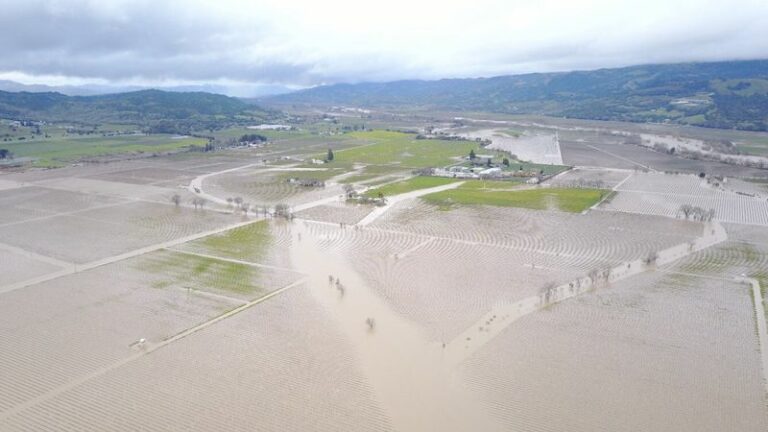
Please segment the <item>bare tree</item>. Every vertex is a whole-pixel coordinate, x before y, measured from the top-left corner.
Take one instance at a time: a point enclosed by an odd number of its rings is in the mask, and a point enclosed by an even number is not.
[[[343,187],[345,194],[348,198],[351,197],[353,197],[355,193],[356,193],[355,188],[352,184],[345,184]]]
[[[557,285],[553,282],[549,282],[542,287],[540,291],[540,295],[541,299],[543,305],[549,305],[555,298]]]
[[[250,210],[250,204],[246,202],[242,202],[240,205],[240,210],[244,213],[242,214],[247,215],[249,210]]]
[[[656,264],[658,260],[658,254],[656,251],[652,251],[646,256],[647,257],[643,260],[646,266],[652,266]]]
[[[181,196],[178,194],[174,194],[170,199],[175,205],[177,207],[180,205],[181,201]]]
[[[275,211],[274,209],[275,216],[287,218],[285,219],[291,219],[291,214],[290,209],[288,205],[284,203],[280,203],[276,205],[275,206]]]
[[[194,198],[192,201],[192,203],[195,208],[196,209],[201,208],[199,209],[203,209],[205,205],[207,202],[208,201],[202,198]]]
[[[693,211],[693,207],[689,204],[682,204],[678,210],[678,214],[682,213],[684,216],[687,220]]]
[[[597,284],[599,274],[599,270],[595,268],[595,269],[590,270],[588,274],[589,279],[590,279],[593,286]]]
[[[375,328],[375,320],[372,318],[370,317],[366,319],[366,323],[368,327],[369,331],[373,331]]]

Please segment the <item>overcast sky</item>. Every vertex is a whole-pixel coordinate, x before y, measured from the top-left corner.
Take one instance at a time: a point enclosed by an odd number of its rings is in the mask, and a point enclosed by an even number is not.
[[[380,81],[411,78],[473,77],[620,66],[645,63],[768,58],[768,0],[639,0],[521,0],[425,1],[414,0],[356,1],[328,0],[3,0],[0,4],[0,78],[27,83],[60,85],[79,84],[159,86],[213,84],[225,87],[231,93],[245,94],[265,84],[300,87],[339,82]]]

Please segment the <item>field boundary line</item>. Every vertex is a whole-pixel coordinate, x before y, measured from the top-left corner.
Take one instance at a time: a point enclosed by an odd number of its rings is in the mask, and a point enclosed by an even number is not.
[[[129,198],[121,197],[120,196],[121,202],[98,205],[82,209],[57,213],[52,213],[42,216],[0,224],[0,227],[4,227],[17,225],[32,222],[49,219],[62,216],[75,216],[79,213],[124,205],[133,203],[135,200]],[[117,197],[109,197],[113,199]]]
[[[623,161],[628,162],[634,165],[642,167],[647,169],[650,171],[654,172],[658,171],[651,167],[621,156],[615,154],[611,152],[604,150],[583,142],[578,143],[593,150],[604,153],[608,155]]]
[[[293,269],[248,261],[224,257],[191,251],[187,251],[175,248],[162,248],[165,250],[192,256],[197,256],[202,258],[206,258],[238,264],[255,267],[266,268],[275,270],[284,271],[305,275],[305,274]]]
[[[45,282],[61,277],[89,270],[109,264],[146,254],[195,240],[252,224],[265,219],[259,217],[242,222],[202,232],[133,250],[117,255],[82,264],[75,264],[72,268],[30,279],[3,286],[0,286],[0,294]]]
[[[634,174],[634,172],[630,172],[627,176],[611,189],[615,192],[618,192],[620,187],[631,178]]]
[[[422,196],[457,188],[465,183],[464,181],[455,182],[430,188],[420,189],[389,197],[386,204],[381,207],[377,207],[356,224],[360,226],[366,226],[372,223],[381,216],[393,206],[398,203],[410,199],[417,198]]]
[[[14,254],[23,256],[34,260],[54,265],[63,269],[75,267],[75,263],[70,262],[39,254],[28,250],[3,243],[0,243],[0,249]]]
[[[514,302],[502,302],[494,306],[477,321],[469,326],[445,346],[447,367],[454,368],[478,351],[518,319],[535,312],[592,291],[600,287],[656,269],[660,266],[672,263],[682,258],[720,243],[727,241],[727,231],[716,221],[705,225],[703,235],[692,241],[672,246],[657,252],[654,260],[649,263],[642,258],[624,262],[612,267],[596,270],[594,274],[577,278],[560,285],[546,288],[537,296],[530,296]]]
[[[768,326],[766,322],[765,306],[759,281],[753,278],[740,277],[736,280],[750,284],[752,291],[756,322],[763,374],[763,382],[765,391],[765,395],[768,399]]]
[[[3,421],[16,414],[51,399],[93,379],[112,371],[150,354],[175,342],[202,330],[280,294],[305,282],[307,278],[303,278],[290,284],[269,293],[259,298],[238,306],[231,310],[167,338],[156,344],[149,346],[137,353],[71,381],[34,398],[24,402],[0,413],[0,421]]]

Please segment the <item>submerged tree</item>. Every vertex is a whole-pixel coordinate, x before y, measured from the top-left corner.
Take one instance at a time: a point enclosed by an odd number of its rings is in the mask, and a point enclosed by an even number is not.
[[[682,204],[678,210],[678,214],[682,213],[686,220],[687,219],[688,219],[691,214],[693,210],[693,206],[689,204]]]
[[[356,191],[354,185],[350,184],[346,184],[342,187],[347,197],[349,198],[353,197],[356,193]]]
[[[282,217],[287,219],[291,219],[292,217],[289,206],[287,204],[283,203],[278,203],[280,204],[275,205],[274,214],[277,217]]]
[[[655,251],[653,251],[648,254],[644,260],[645,265],[648,266],[652,266],[656,264],[658,260],[658,253]]]
[[[246,202],[244,202],[240,204],[240,210],[244,213],[242,214],[247,215],[249,210],[250,210],[250,204]]]

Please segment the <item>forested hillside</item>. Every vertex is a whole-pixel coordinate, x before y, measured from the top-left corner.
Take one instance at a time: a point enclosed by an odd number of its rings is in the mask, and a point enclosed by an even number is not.
[[[382,83],[341,84],[319,87],[266,99],[267,103],[286,104],[324,104],[375,107],[403,107],[468,111],[483,111],[518,114],[540,114],[578,118],[643,122],[670,122],[711,127],[762,130],[768,130],[768,60],[651,65],[561,73],[544,73],[473,79],[449,79],[434,81],[401,81]]]
[[[94,96],[68,96],[58,93],[4,92],[0,91],[0,118],[57,122],[74,122],[90,124],[110,123],[133,124],[146,128],[153,132],[187,132],[191,130],[201,130],[221,127],[222,125],[257,119],[267,119],[276,114],[244,102],[239,99],[211,93],[195,92],[185,93],[154,90],[146,90],[134,92]]]

